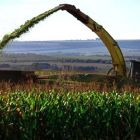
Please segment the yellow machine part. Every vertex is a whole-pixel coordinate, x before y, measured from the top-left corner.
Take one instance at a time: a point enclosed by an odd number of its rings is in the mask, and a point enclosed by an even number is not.
[[[116,75],[122,76],[126,76],[126,67],[124,58],[119,46],[118,45],[117,43],[113,38],[102,26],[95,22],[95,21],[85,14],[78,9],[75,8],[75,6],[65,4],[63,5],[59,5],[62,6],[61,10],[65,10],[67,11],[79,20],[94,32],[96,33],[103,42],[107,48],[110,54],[112,59],[112,63],[114,67],[114,71],[116,72]]]
[[[121,76],[126,76],[126,67],[123,55],[120,49],[120,48],[117,43],[107,31],[100,25],[93,20],[88,16],[82,12],[74,6],[69,4],[62,4],[58,6],[37,16],[26,22],[17,29],[10,34],[4,36],[2,40],[1,42],[0,40],[0,48],[2,48],[11,40],[17,37],[18,37],[27,31],[36,24],[40,21],[44,19],[50,15],[60,10],[65,10],[71,14],[79,20],[85,25],[98,35],[99,37],[103,42],[107,48],[111,56],[112,60],[112,62],[116,75]]]

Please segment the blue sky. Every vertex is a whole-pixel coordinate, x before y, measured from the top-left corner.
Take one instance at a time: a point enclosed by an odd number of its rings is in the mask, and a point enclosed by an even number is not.
[[[100,24],[116,39],[140,39],[140,0],[0,0],[0,39],[7,33],[9,33],[29,19],[60,4],[65,3],[73,4],[82,11],[90,16],[94,20]],[[63,11],[59,11],[50,17],[40,23],[33,28],[27,33],[21,36],[18,40],[59,40],[80,39],[93,39],[97,37],[96,34],[91,31],[85,26],[69,14]]]

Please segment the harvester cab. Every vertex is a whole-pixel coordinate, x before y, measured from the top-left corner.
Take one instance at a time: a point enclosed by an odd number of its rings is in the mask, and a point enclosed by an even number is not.
[[[136,81],[140,81],[140,61],[135,60],[131,60],[130,65],[129,76],[130,78],[135,80]]]

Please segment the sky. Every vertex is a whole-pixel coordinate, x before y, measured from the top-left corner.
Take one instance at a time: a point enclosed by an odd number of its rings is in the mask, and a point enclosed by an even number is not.
[[[78,8],[83,12],[88,15],[94,20],[101,25],[111,34],[114,39],[140,39],[140,0],[0,0],[0,41],[4,35],[13,31],[26,21],[37,15],[42,13],[60,4],[66,3],[74,5]],[[65,11],[60,11],[55,13],[38,24],[27,33],[23,35],[16,40],[69,40],[80,39],[78,40],[85,39],[94,39],[98,36],[85,26],[79,21],[71,15]]]

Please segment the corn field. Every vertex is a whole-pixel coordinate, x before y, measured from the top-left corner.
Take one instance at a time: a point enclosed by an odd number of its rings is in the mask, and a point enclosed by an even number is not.
[[[44,92],[37,92],[33,90],[29,92],[19,91],[11,93],[11,92],[0,96],[0,139],[4,140],[8,140],[12,139],[17,140],[36,140],[51,139],[78,140],[117,140],[136,140],[140,139],[140,95],[136,94],[111,92],[110,93],[102,92],[103,93],[91,91],[83,92],[57,92],[52,90]]]

